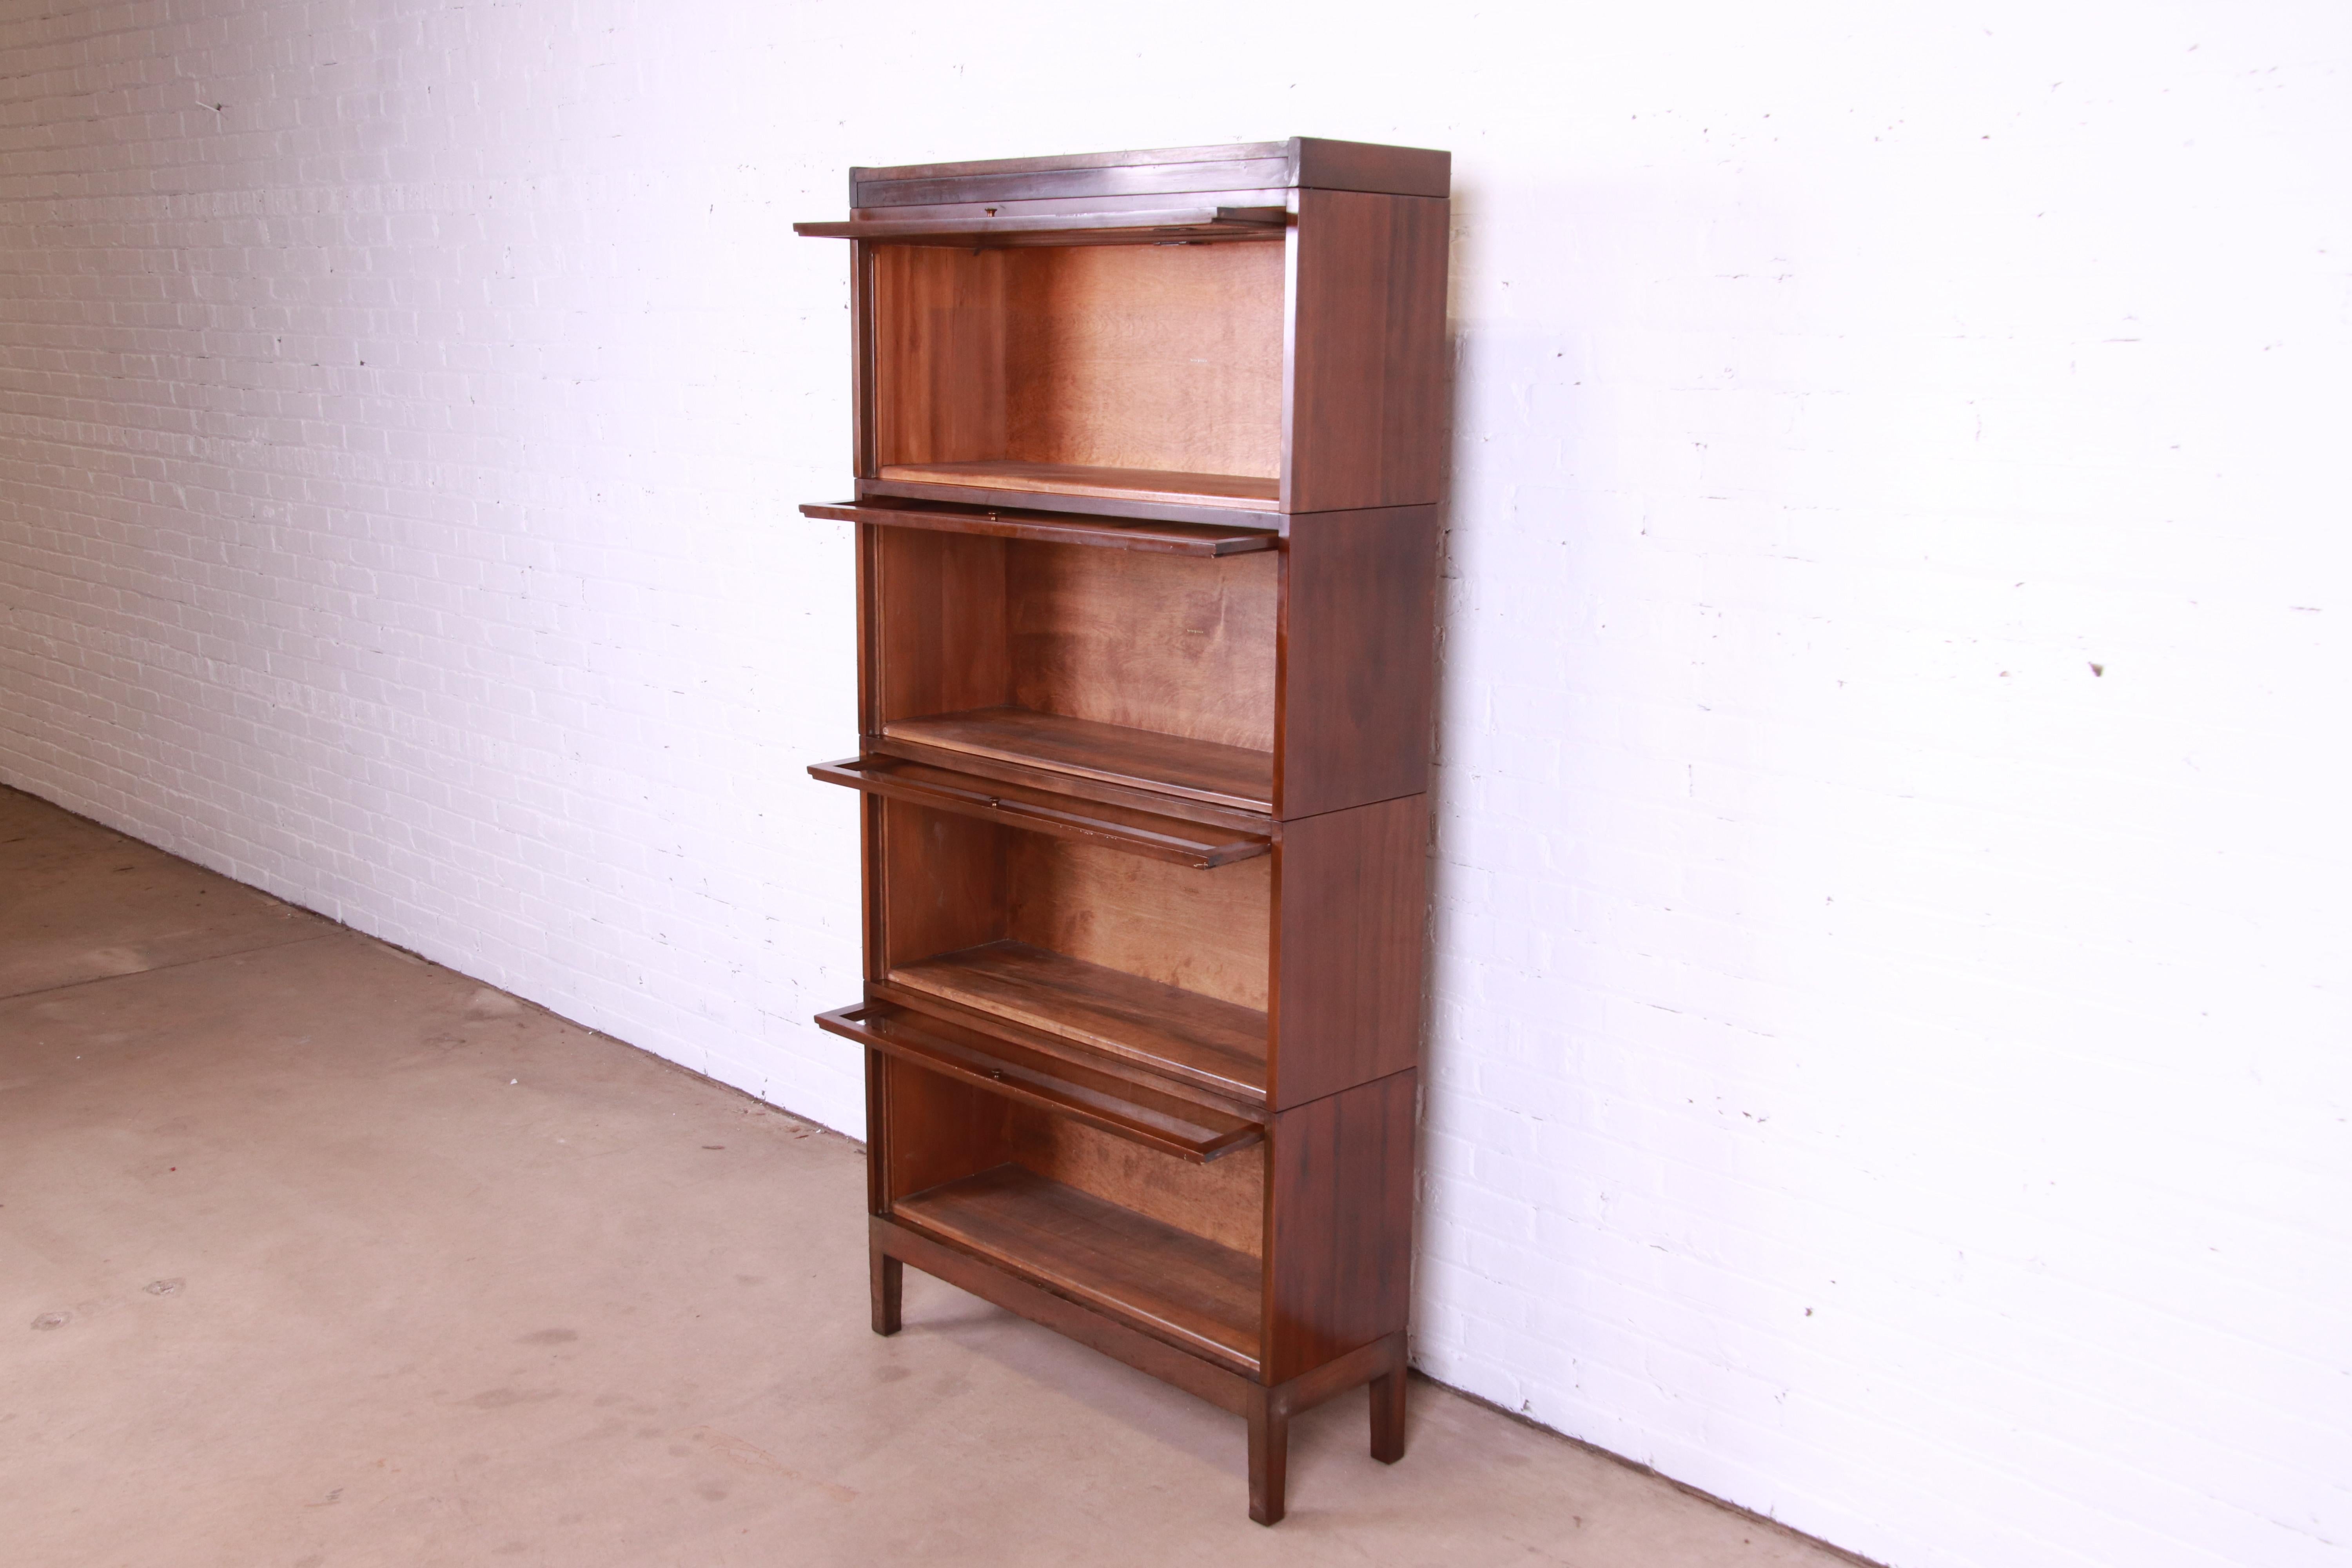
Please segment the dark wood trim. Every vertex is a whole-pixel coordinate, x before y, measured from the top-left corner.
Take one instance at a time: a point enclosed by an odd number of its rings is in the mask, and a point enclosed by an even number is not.
[[[1202,832],[1184,819],[1118,808],[1068,809],[1076,798],[981,779],[959,770],[940,769],[887,756],[862,757],[811,765],[807,771],[814,779],[1020,829],[1113,847],[1121,851],[1205,870],[1270,853],[1271,837],[1263,833],[1242,836]]]
[[[1063,515],[1010,507],[972,508],[894,499],[801,504],[800,511],[810,518],[1045,542],[1208,557],[1219,557],[1277,550],[1282,538],[1278,527],[1242,517],[1225,524],[1156,523],[1080,515]]]
[[[1286,518],[1277,644],[1275,811],[1284,818],[1303,817],[1423,792],[1427,786],[1435,675],[1434,639],[1437,575],[1437,510],[1432,506]]]
[[[1011,506],[1032,510],[1082,512],[1108,517],[1176,522],[1234,524],[1238,516],[1264,519],[1260,526],[1275,528],[1274,514],[1261,510],[1208,504],[1144,501],[939,483],[882,479],[871,477],[861,479],[857,487],[859,498],[891,497],[953,502],[982,507]]]
[[[1288,821],[1276,849],[1268,1097],[1277,1109],[1299,1105],[1418,1065],[1426,939],[1428,803],[1426,795],[1414,795]]]
[[[876,1002],[820,1014],[815,1021],[825,1030],[978,1089],[1096,1127],[1138,1143],[1196,1163],[1211,1162],[1264,1140],[1263,1127],[1255,1121],[1210,1108],[1198,1100],[1138,1088],[1132,1079],[1024,1049],[992,1031],[971,1030],[887,1002]]]
[[[1261,1377],[1268,1383],[1315,1374],[1367,1343],[1404,1331],[1410,1311],[1417,1073],[1408,1070],[1277,1114],[1268,1131],[1264,1334],[1260,1350]]]
[[[1222,242],[1271,237],[1289,223],[1289,213],[1283,207],[1203,205],[1067,213],[1027,213],[947,217],[874,218],[794,223],[795,235],[805,237],[965,246],[1072,243]]]
[[[1432,503],[1442,498],[1445,468],[1447,348],[1445,322],[1450,208],[1443,199],[1308,190],[1301,193],[1299,225],[1291,237],[1282,509],[1294,513]]]

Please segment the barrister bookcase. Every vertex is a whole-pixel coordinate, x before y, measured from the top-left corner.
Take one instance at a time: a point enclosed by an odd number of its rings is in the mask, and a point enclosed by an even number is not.
[[[1369,1383],[1372,1457],[1402,1455],[1423,952],[1437,504],[1444,481],[1448,154],[1298,138],[1284,142],[852,170],[849,218],[797,227],[849,242],[854,323],[855,498],[802,510],[856,525],[859,753],[810,771],[862,795],[865,994],[817,1021],[866,1052],[873,1327],[899,1331],[903,1266],[920,1268],[1245,1416],[1251,1517],[1282,1518],[1288,1418],[1302,1408]]]

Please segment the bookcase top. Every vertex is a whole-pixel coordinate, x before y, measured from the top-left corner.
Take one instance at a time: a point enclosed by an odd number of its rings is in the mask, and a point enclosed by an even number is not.
[[[1205,191],[1318,189],[1441,197],[1450,194],[1449,152],[1301,137],[1284,141],[880,167],[855,167],[849,172],[852,209]]]

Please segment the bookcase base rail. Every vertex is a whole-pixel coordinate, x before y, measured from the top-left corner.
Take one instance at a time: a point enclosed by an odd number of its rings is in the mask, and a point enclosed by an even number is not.
[[[1276,1524],[1285,1515],[1288,1428],[1291,1418],[1360,1384],[1370,1384],[1370,1452],[1379,1462],[1393,1463],[1403,1456],[1405,1425],[1406,1334],[1398,1330],[1285,1382],[1269,1386],[1181,1351],[1094,1310],[1018,1278],[995,1265],[881,1216],[870,1216],[869,1251],[873,1323],[877,1334],[895,1334],[902,1325],[903,1269],[907,1264],[1244,1418],[1248,1428],[1249,1517],[1262,1525]]]

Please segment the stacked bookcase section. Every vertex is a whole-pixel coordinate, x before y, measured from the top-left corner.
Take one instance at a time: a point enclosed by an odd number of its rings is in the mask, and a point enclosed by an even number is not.
[[[863,795],[866,994],[818,1021],[866,1051],[874,1327],[898,1330],[902,1267],[910,1263],[1245,1415],[1253,1518],[1281,1518],[1288,1416],[1346,1388],[1371,1384],[1373,1456],[1402,1456],[1423,943],[1436,511],[1443,478],[1447,155],[1300,138],[1287,142],[852,171],[850,219],[799,228],[852,241],[856,496],[802,510],[856,525],[861,751],[811,773]]]

